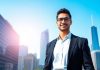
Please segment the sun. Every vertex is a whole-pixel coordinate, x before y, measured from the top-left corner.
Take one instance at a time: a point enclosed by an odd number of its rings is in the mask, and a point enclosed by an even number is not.
[[[31,53],[39,53],[40,47],[40,31],[39,33],[40,30],[35,27],[31,25],[25,25],[21,26],[21,25],[17,27],[16,26],[16,30],[19,35],[20,41],[20,45],[24,45],[28,47],[28,52]]]

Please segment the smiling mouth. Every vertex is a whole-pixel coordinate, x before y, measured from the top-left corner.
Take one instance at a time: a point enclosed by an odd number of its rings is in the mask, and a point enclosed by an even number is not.
[[[67,24],[62,24],[59,26],[67,26]]]

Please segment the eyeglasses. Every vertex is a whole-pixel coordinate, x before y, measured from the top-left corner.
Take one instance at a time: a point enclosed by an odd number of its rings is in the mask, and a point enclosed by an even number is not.
[[[63,21],[64,20],[65,21],[69,21],[71,19],[67,17],[63,17],[65,18],[58,18],[57,21]]]

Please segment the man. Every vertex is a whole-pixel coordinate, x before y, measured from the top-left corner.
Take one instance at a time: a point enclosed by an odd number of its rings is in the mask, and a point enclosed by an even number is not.
[[[60,9],[57,13],[56,20],[57,18],[57,24],[59,31],[59,37],[49,43],[48,43],[46,51],[46,56],[44,70],[82,70],[82,67],[84,67],[84,70],[94,70],[94,68],[91,57],[90,50],[88,46],[88,42],[86,38],[82,38],[74,35],[70,32],[70,26],[72,23],[72,19],[70,18],[72,18],[70,13],[69,10],[68,10],[64,8]]]

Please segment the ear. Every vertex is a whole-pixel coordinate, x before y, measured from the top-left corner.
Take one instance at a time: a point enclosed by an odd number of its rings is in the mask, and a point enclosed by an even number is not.
[[[57,25],[57,20],[56,23]]]
[[[56,21],[56,25],[58,28],[58,21]]]
[[[72,20],[70,20],[71,26],[72,24]]]

